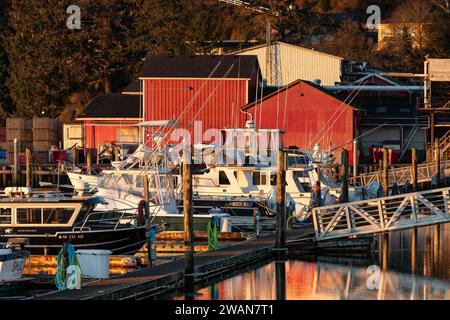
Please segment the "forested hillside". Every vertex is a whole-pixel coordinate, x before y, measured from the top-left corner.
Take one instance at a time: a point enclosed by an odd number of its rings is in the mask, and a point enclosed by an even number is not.
[[[82,12],[82,30],[71,30],[66,27],[67,14],[65,9],[74,2],[67,0],[32,1],[28,0],[1,0],[0,8],[0,117],[4,118],[11,114],[20,116],[42,114],[67,120],[72,119],[92,97],[99,93],[117,92],[131,81],[147,54],[163,53],[180,54],[210,53],[225,40],[258,40],[263,44],[266,38],[266,21],[263,15],[212,0],[77,0]],[[398,71],[420,71],[425,56],[450,57],[450,35],[448,1],[420,0],[401,1],[375,0],[295,0],[295,10],[290,9],[294,1],[280,0],[253,1],[277,11],[281,14],[272,20],[272,26],[276,33],[273,37],[290,43],[311,47],[357,61],[367,60],[371,65]],[[427,22],[424,29],[427,35],[419,48],[413,47],[407,35],[400,35],[396,47],[377,51],[366,36],[367,32],[363,27],[367,18],[366,9],[369,4],[378,4],[382,9],[382,16],[405,21]],[[320,35],[333,35],[335,40],[332,44],[314,43],[310,40]]]

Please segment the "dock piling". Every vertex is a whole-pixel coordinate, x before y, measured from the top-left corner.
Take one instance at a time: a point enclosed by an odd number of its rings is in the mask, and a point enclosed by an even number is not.
[[[183,167],[182,174],[183,196],[184,225],[185,258],[185,271],[184,275],[185,285],[185,294],[189,294],[194,293],[194,244],[193,223],[192,200],[192,175],[191,166],[192,158],[190,149],[183,152]]]
[[[285,181],[286,177],[286,159],[285,152],[280,148],[278,153],[277,174],[277,178],[276,182],[277,186],[277,197],[276,206],[277,210],[276,225],[276,249],[284,249],[286,245],[286,185]]]
[[[92,154],[90,150],[87,150],[86,163],[87,168],[87,172],[90,174],[91,173],[92,161]]]
[[[441,184],[441,152],[439,144],[439,139],[436,138],[434,143],[435,143],[434,149],[435,155],[434,154],[436,166],[436,188],[439,188]]]
[[[72,163],[74,168],[76,168],[78,163],[77,164],[78,160],[78,150],[76,146],[76,144],[73,148],[72,155],[74,156],[72,156],[73,158]]]
[[[417,152],[415,147],[413,147],[412,150],[412,160],[411,158],[412,163],[411,172],[411,177],[413,193],[418,191],[417,182]]]
[[[348,184],[348,163],[349,153],[347,149],[343,149],[341,155],[341,190],[340,203],[345,203],[349,201]]]
[[[14,144],[13,151],[14,149],[13,170],[12,183],[14,187],[18,187],[18,146],[18,141],[16,137],[14,140]]]
[[[32,169],[31,171],[32,163],[32,153],[30,149],[28,148],[26,148],[26,187],[31,188],[32,186]]]
[[[382,176],[382,186],[384,193],[385,196],[389,196],[389,157],[388,150],[385,146],[383,149]]]

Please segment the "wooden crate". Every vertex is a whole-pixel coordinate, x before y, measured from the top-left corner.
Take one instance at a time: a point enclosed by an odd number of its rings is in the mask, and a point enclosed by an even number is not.
[[[59,121],[54,119],[48,118],[34,117],[32,120],[32,128],[35,129],[51,129],[55,131],[61,131],[61,126]]]
[[[19,141],[32,141],[33,139],[33,134],[32,130],[29,130],[8,128],[6,131],[6,141],[13,142],[16,137]]]
[[[32,123],[31,119],[23,118],[7,118],[6,121],[6,128],[13,129],[28,129],[28,130],[32,129]]]
[[[48,152],[53,145],[57,145],[57,144],[51,141],[35,141],[37,140],[33,141],[32,148],[34,152]]]
[[[49,152],[35,152],[37,151],[33,152],[33,163],[38,164],[47,164],[50,162],[49,159]]]
[[[33,148],[33,143],[30,141],[18,141],[18,152],[25,152],[26,148],[34,149]],[[13,153],[14,151],[14,142],[12,141],[7,141],[6,144],[6,148],[7,152]]]
[[[61,134],[58,132],[51,129],[33,128],[33,140],[36,141],[50,141],[54,143],[57,143],[62,140]]]

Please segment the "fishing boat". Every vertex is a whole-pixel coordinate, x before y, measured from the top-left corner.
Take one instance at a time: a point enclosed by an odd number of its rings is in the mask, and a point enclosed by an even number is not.
[[[98,249],[111,250],[113,254],[133,254],[142,247],[146,240],[146,229],[142,217],[126,211],[95,211],[96,206],[106,201],[100,197],[91,195],[84,190],[71,194],[62,194],[58,192],[34,192],[27,188],[6,188],[0,196],[0,242],[13,242],[19,239],[28,239],[29,244],[24,246],[31,254],[56,255],[65,243],[70,242],[77,249]],[[152,226],[158,231],[158,226]]]

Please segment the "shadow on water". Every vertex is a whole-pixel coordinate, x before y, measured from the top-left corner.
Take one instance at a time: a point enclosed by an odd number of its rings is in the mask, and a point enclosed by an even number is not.
[[[194,299],[203,300],[273,300],[344,299],[357,300],[362,299],[397,300],[412,299],[416,300],[429,299],[449,299],[450,291],[450,224],[396,232],[386,235],[376,236],[376,251],[366,257],[353,258],[339,257],[308,257],[290,256],[287,261],[269,261],[238,271],[233,274],[198,285],[196,289],[198,294]],[[161,299],[184,299],[183,294],[175,292]]]

